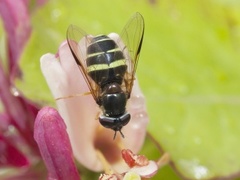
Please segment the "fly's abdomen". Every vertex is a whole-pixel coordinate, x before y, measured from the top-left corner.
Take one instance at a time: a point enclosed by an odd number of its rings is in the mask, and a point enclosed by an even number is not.
[[[106,84],[115,82],[122,85],[122,81],[127,67],[125,58],[122,52],[115,42],[107,36],[106,35],[102,35],[94,38],[92,43],[88,46],[87,51],[87,61],[86,59],[87,67],[87,71],[89,75],[96,83],[102,87]]]

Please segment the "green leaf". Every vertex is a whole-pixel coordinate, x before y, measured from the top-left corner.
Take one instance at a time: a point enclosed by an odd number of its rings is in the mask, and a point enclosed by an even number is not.
[[[229,27],[228,21],[235,20],[236,16],[230,17],[226,11],[234,13],[234,6],[227,7],[216,3],[212,4],[208,2],[196,2],[190,4],[178,3],[166,11],[160,13],[159,18],[155,22],[148,26],[148,29],[155,29],[155,33],[151,32],[147,33],[143,49],[152,49],[152,55],[148,54],[141,57],[143,60],[148,59],[148,63],[145,64],[145,69],[139,67],[140,71],[145,71],[144,76],[139,78],[142,83],[148,102],[148,107],[151,117],[151,121],[149,125],[149,129],[161,145],[164,150],[170,153],[173,162],[178,172],[188,179],[206,179],[220,177],[228,177],[239,173],[240,167],[240,146],[238,142],[240,135],[240,98],[239,94],[240,90],[240,86],[238,82],[240,77],[239,64],[240,60],[239,45],[235,42],[240,37],[235,33],[237,27]],[[240,26],[236,24],[232,26]]]
[[[240,145],[239,141],[240,133],[240,82],[240,55],[239,51],[240,45],[240,4],[236,1],[213,1],[201,0],[171,1],[165,0],[159,1],[155,4],[145,1],[122,0],[110,1],[104,0],[100,2],[92,0],[86,1],[60,1],[52,0],[32,15],[33,33],[21,59],[21,67],[24,73],[23,80],[18,80],[17,85],[27,97],[45,104],[53,104],[53,100],[43,77],[40,71],[39,60],[42,55],[50,52],[55,54],[59,46],[65,39],[66,30],[69,24],[74,24],[92,34],[115,32],[120,33],[124,25],[132,14],[138,10],[144,17],[146,22],[146,32],[137,72],[140,84],[147,99],[150,118],[149,130],[161,146],[163,150],[169,153],[175,170],[183,177],[190,179],[208,179],[234,176],[240,173]],[[179,179],[168,165],[159,172],[155,179]],[[146,155],[157,152],[154,147],[146,151]]]

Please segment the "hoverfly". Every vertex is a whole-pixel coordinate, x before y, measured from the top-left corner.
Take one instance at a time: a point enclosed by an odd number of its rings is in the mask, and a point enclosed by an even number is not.
[[[106,128],[109,128],[115,131],[114,140],[118,130],[123,138],[124,136],[121,131],[122,127],[126,125],[130,120],[130,114],[126,110],[127,101],[130,97],[135,77],[134,78],[140,53],[144,34],[144,19],[140,13],[135,13],[133,16],[125,26],[118,40],[114,40],[105,35],[91,36],[86,33],[74,25],[70,25],[67,31],[67,40],[72,54],[80,70],[83,75],[93,97],[96,102],[100,107],[102,111],[102,115],[99,116],[99,123]]]

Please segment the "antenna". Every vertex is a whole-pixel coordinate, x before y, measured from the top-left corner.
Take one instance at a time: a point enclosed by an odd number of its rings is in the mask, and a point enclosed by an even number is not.
[[[119,131],[121,135],[123,139],[124,137],[124,135],[121,131],[120,129]]]
[[[120,134],[121,134],[122,138],[125,138],[124,134],[120,131],[122,130],[119,130]],[[117,132],[116,130],[114,134],[113,140],[115,140]]]

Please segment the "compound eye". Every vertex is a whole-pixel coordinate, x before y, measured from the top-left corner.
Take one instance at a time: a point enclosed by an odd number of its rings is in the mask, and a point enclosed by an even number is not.
[[[130,114],[127,113],[125,114],[120,117],[120,121],[122,125],[122,127],[128,124],[130,120],[131,117]]]
[[[99,117],[99,121],[103,127],[104,126],[105,128],[109,128],[114,130],[115,131],[120,131],[122,127],[126,125],[130,120],[130,116],[131,118],[130,114],[127,113],[119,117],[113,117],[101,116]]]
[[[115,125],[114,121],[115,123],[115,118],[103,116],[100,116],[99,119],[100,124],[106,128],[108,128],[113,129]]]

